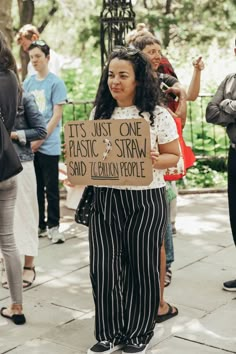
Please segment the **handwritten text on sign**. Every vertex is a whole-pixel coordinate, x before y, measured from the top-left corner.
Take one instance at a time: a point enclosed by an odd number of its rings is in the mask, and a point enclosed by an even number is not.
[[[67,171],[69,180],[72,184],[103,185],[149,185],[152,180],[152,164],[150,156],[150,132],[149,123],[142,119],[116,120],[107,120],[75,121],[67,122],[65,126],[65,138],[67,154]]]

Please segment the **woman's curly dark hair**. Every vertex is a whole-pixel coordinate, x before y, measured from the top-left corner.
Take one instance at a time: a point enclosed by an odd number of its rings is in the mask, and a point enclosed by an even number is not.
[[[15,65],[15,59],[9,47],[5,36],[1,30],[0,33],[0,65],[3,70],[14,70]]]
[[[142,112],[149,112],[151,124],[153,124],[154,120],[153,112],[157,104],[159,104],[159,99],[160,91],[155,78],[151,65],[147,59],[139,50],[121,47],[123,48],[116,49],[110,54],[107,65],[104,69],[99,85],[95,101],[95,114],[94,119],[110,119],[117,104],[116,100],[111,95],[108,85],[108,74],[110,62],[116,58],[120,60],[127,60],[132,64],[135,74],[135,78],[138,83],[133,104],[140,110],[139,115],[142,116]]]
[[[7,71],[9,70],[14,72],[16,76],[18,84],[18,90],[19,98],[22,93],[22,90],[20,81],[17,69],[16,61],[9,46],[8,45],[7,40],[3,32],[1,30],[0,33],[0,70]]]

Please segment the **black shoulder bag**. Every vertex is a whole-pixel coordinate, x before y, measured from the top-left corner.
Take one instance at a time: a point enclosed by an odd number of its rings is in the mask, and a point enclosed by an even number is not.
[[[23,168],[19,158],[16,152],[8,132],[5,126],[3,117],[0,108],[0,182],[9,179],[9,178],[14,176],[21,172]]]
[[[89,226],[91,211],[92,206],[94,201],[94,187],[92,186],[86,186],[84,190],[78,205],[76,209],[75,216],[75,221],[80,224],[87,226]]]

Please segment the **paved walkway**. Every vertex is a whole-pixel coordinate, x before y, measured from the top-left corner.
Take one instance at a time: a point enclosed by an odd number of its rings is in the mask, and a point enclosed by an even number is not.
[[[223,354],[236,353],[236,293],[231,293],[221,290],[222,282],[236,276],[236,252],[232,242],[228,220],[226,194],[214,194],[188,195],[178,197],[178,210],[177,225],[178,233],[174,239],[176,260],[173,266],[173,280],[171,284],[166,290],[166,299],[179,308],[179,316],[156,326],[155,335],[150,344],[148,353],[163,354]],[[23,326],[16,326],[5,319],[0,317],[0,353],[23,354],[78,354],[86,353],[87,348],[95,342],[93,335],[94,318],[93,303],[89,278],[87,228],[73,223],[73,212],[62,205],[62,228],[65,232],[66,238],[66,243],[61,245],[53,245],[45,238],[40,240],[40,250],[36,265],[37,273],[36,280],[32,288],[24,291],[25,312],[27,319],[27,324]],[[0,307],[9,303],[8,291],[0,287]]]

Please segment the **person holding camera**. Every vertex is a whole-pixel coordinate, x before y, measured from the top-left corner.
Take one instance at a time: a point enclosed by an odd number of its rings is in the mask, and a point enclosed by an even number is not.
[[[163,93],[162,101],[165,106],[173,118],[181,118],[182,130],[185,124],[187,113],[187,103],[186,105],[187,95],[184,88],[180,84],[176,78],[167,74],[157,72],[160,64],[162,56],[161,49],[161,42],[151,34],[148,33],[143,35],[139,36],[132,42],[132,46],[142,51],[149,60],[156,77],[157,82]],[[160,277],[161,296],[160,305],[158,312],[157,322],[163,322],[177,315],[179,310],[175,307],[170,305],[164,299],[164,289],[166,283],[166,275],[168,271],[171,274],[170,264],[174,261],[174,254],[173,241],[171,227],[170,215],[169,214],[168,228],[161,248]],[[166,261],[166,251],[165,246],[167,246],[169,251],[168,254],[171,258]]]

